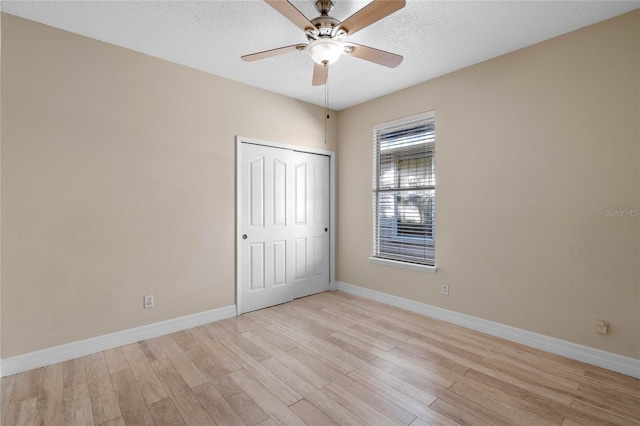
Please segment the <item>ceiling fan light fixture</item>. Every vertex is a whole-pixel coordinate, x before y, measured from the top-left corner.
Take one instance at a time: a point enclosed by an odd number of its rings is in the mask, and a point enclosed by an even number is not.
[[[316,63],[324,65],[328,65],[336,62],[344,51],[344,47],[342,43],[330,38],[319,38],[314,40],[306,47],[309,54]]]
[[[295,51],[307,50],[314,62],[312,86],[326,85],[328,74],[328,65],[336,62],[343,53],[347,55],[392,68],[398,66],[402,61],[402,56],[381,50],[361,45],[345,40],[346,38],[404,7],[407,0],[373,0],[343,21],[340,21],[329,15],[334,5],[332,0],[317,0],[315,4],[320,15],[310,20],[294,6],[290,0],[263,0],[268,4],[303,31],[309,43],[292,45],[241,56],[242,60],[250,62],[275,56]]]

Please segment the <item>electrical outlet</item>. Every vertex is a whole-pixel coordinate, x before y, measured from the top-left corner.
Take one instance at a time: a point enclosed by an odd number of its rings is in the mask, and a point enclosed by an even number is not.
[[[144,296],[144,308],[150,308],[154,307],[154,296],[152,295],[147,295],[149,296]]]
[[[446,284],[442,284],[441,291],[442,294],[448,296],[449,294],[449,286]]]
[[[601,320],[597,320],[596,325],[596,331],[601,334],[607,334],[608,332],[608,327],[609,325],[607,321]]]

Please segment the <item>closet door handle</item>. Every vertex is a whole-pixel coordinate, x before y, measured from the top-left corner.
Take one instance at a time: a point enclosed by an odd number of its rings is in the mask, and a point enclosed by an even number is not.
[[[245,234],[243,234],[242,237],[242,239],[246,240],[247,239],[247,235]]]

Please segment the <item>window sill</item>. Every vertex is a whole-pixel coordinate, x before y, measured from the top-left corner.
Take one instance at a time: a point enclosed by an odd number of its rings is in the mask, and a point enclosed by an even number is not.
[[[417,270],[427,272],[434,273],[438,270],[436,266],[430,266],[415,264],[404,262],[374,257],[369,257],[369,261],[373,263],[389,266],[399,267],[400,268]]]

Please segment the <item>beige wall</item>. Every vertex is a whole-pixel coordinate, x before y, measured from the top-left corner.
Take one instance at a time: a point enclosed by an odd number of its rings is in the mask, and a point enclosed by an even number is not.
[[[634,358],[640,359],[640,217],[605,217],[605,210],[640,210],[640,84],[640,12],[636,11],[340,112],[338,135],[339,144],[338,179],[339,191],[338,280]],[[431,110],[436,112],[437,212],[437,272],[433,274],[373,264],[367,260],[371,250],[371,137],[374,124]],[[597,318],[610,321],[610,335],[599,335],[594,331]],[[450,296],[440,296],[440,285],[450,284]]]
[[[234,236],[235,210],[235,135],[334,151],[335,127],[331,121],[328,146],[324,144],[323,109],[154,58],[4,14],[2,20],[2,199],[2,358],[224,306],[235,304]],[[147,294],[155,295],[155,308],[142,310],[142,297]]]

